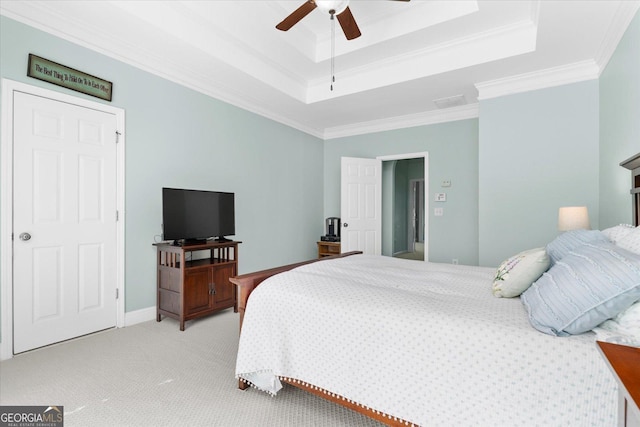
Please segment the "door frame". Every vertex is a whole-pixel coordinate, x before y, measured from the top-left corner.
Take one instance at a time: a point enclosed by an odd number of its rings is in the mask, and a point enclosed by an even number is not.
[[[429,196],[428,198],[429,190],[429,152],[417,152],[415,153],[397,154],[393,155],[377,156],[376,158],[383,162],[388,161],[413,159],[420,158],[424,158],[424,227],[425,231],[424,248],[424,261],[429,262],[429,241],[430,237],[429,226]]]
[[[408,227],[407,234],[408,242],[410,242],[412,247],[411,248],[412,252],[415,252],[415,246],[414,235],[416,231],[414,227],[415,223],[411,214],[412,210],[417,209],[416,201],[414,197],[410,197],[408,200],[408,223],[412,223],[410,230]],[[410,195],[413,190],[415,185],[421,182],[424,188],[424,178],[420,179],[415,179],[409,179],[409,189]],[[423,229],[423,235],[424,233],[424,221],[421,225]],[[423,222],[425,216],[423,211]],[[424,210],[424,202],[423,204],[422,210]],[[420,229],[416,230],[419,234]],[[424,193],[423,196],[423,203],[424,201]]]
[[[0,215],[0,302],[0,360],[11,359],[13,355],[13,241],[13,123],[14,110],[13,99],[14,92],[21,92],[112,114],[116,117],[116,127],[120,133],[116,147],[116,207],[118,214],[116,225],[116,285],[119,295],[116,305],[116,327],[124,327],[125,301],[125,284],[124,275],[125,249],[124,245],[125,201],[124,193],[125,187],[125,110],[109,105],[69,95],[59,92],[3,78],[2,83],[2,90],[0,126],[2,130],[0,137]]]

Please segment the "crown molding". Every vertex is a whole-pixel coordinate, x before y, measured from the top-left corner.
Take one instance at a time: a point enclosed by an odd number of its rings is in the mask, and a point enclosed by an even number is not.
[[[615,51],[619,43],[638,10],[640,10],[640,1],[629,1],[621,2],[612,20],[605,37],[594,59],[600,68],[600,74],[604,70]]]
[[[339,57],[366,48],[371,48],[381,43],[387,42],[391,39],[427,29],[432,27],[470,15],[479,11],[478,0],[466,0],[461,2],[443,1],[431,1],[417,2],[409,9],[403,8],[401,4],[391,7],[386,13],[367,19],[358,18],[358,25],[362,28],[366,28],[366,37],[359,38],[346,43],[340,43],[336,45],[335,56]],[[317,38],[317,44],[313,50],[315,54],[314,58],[315,62],[329,61],[331,56],[331,36],[328,32]],[[401,20],[403,25],[393,25],[391,29],[389,24],[396,20]]]
[[[521,74],[484,82],[476,83],[475,86],[478,91],[478,100],[483,100],[530,91],[590,80],[599,78],[600,68],[594,60],[587,60],[562,66],[550,68],[528,73]]]
[[[535,50],[537,29],[531,20],[524,20],[451,40],[412,51],[386,57],[374,62],[369,62],[337,73],[336,78],[340,80],[333,92],[326,91],[326,77],[310,79],[305,102],[309,104],[386,86],[410,80],[422,78],[531,52]]]
[[[399,116],[327,128],[311,126],[307,123],[281,115],[264,106],[257,95],[249,97],[231,87],[211,84],[211,80],[192,67],[149,52],[140,52],[134,41],[121,38],[115,33],[100,32],[78,19],[72,19],[43,1],[35,2],[0,2],[1,14],[132,66],[212,97],[229,104],[324,140],[403,128],[427,125],[478,117],[478,103],[440,110],[422,112],[404,116]],[[621,2],[594,59],[475,84],[480,100],[594,79],[598,78],[613,54],[631,21],[640,8],[640,0],[630,0]],[[459,39],[436,47],[426,48],[410,55],[395,57],[392,62],[375,63],[376,67],[393,67],[398,60],[407,60],[412,56],[428,56],[436,51],[448,50],[470,42],[475,45],[485,37],[503,35],[511,30],[519,29],[525,34],[536,26],[539,2],[532,2],[533,21],[517,23],[513,26],[491,31],[465,39]],[[306,104],[309,100],[300,100],[300,92],[305,90],[299,78],[279,70],[279,77],[295,81],[297,97],[289,93],[292,98]],[[353,68],[345,77],[355,79],[362,70]]]
[[[143,2],[114,2],[115,6],[135,16],[139,17],[154,27],[163,28],[165,32],[189,45],[196,47],[227,66],[232,67],[295,99],[304,100],[305,96],[306,79],[302,76],[283,66],[258,49],[241,39],[234,36],[225,28],[215,26],[196,10],[181,3],[161,2],[162,8],[155,11],[158,15],[144,14],[148,6]],[[126,53],[128,57],[133,58],[140,55],[140,49],[137,45],[135,49]],[[182,69],[169,70],[171,74],[178,76],[185,71]],[[170,17],[174,20],[172,26],[163,26],[163,22]],[[200,66],[194,63],[192,69]]]
[[[144,71],[247,111],[264,117],[322,139],[324,133],[321,129],[310,127],[304,124],[273,112],[273,110],[261,107],[261,103],[236,92],[228,87],[223,87],[219,84],[213,86],[207,77],[199,75],[195,68],[189,68],[165,56],[154,55],[149,52],[140,51],[134,43],[119,38],[112,34],[97,33],[79,20],[73,20],[57,11],[45,3],[40,2],[34,3],[25,2],[18,5],[18,9],[10,9],[0,2],[0,9],[1,15],[109,57]],[[58,30],[58,28],[73,28],[67,32]],[[51,21],[62,25],[51,25]]]
[[[399,116],[335,127],[325,129],[323,139],[326,140],[378,132],[449,122],[475,118],[479,117],[479,108],[478,103],[474,103],[458,107],[454,107],[443,110],[430,111],[403,116]]]
[[[609,27],[606,35],[594,59],[574,63],[542,70],[474,84],[479,93],[478,100],[489,99],[502,96],[590,80],[598,78],[608,63],[629,25],[640,8],[640,1],[633,0],[621,2]]]
[[[31,6],[42,19],[31,19],[16,11],[2,8],[2,15],[97,52],[137,68],[247,111],[277,122],[323,140],[328,139],[402,128],[425,125],[478,117],[477,104],[441,110],[427,112],[325,129],[312,127],[283,115],[277,114],[271,109],[261,107],[261,103],[234,92],[231,88],[211,85],[206,76],[201,76],[193,69],[186,68],[181,64],[171,61],[167,58],[154,56],[147,52],[143,55],[132,45],[111,35],[91,33],[90,29],[81,22],[71,20],[40,3]],[[63,27],[76,29],[74,34],[57,30],[55,26],[44,24],[47,20],[43,15],[51,19],[52,13],[58,21],[65,23]],[[100,41],[96,43],[96,36]]]

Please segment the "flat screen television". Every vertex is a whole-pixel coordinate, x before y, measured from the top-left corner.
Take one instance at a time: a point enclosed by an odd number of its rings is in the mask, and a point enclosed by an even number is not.
[[[226,236],[235,235],[235,194],[227,192],[194,190],[186,189],[162,188],[162,204],[163,228],[164,240],[174,240],[174,244],[192,244],[201,243],[214,237],[217,241],[227,241]]]

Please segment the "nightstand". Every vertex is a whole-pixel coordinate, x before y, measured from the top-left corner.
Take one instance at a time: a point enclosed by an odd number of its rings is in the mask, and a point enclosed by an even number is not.
[[[341,247],[340,242],[317,241],[318,251],[318,258],[322,258],[327,256],[336,255],[341,253]]]
[[[603,355],[618,384],[618,426],[623,427],[640,427],[640,348],[597,341],[598,348]]]

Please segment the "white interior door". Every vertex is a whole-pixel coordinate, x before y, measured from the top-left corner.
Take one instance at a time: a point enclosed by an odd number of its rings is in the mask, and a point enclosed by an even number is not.
[[[382,183],[382,164],[380,159],[371,159],[342,157],[341,165],[341,251],[345,252],[358,250],[366,254],[381,255],[381,241],[382,219],[381,205]]]
[[[117,285],[116,166],[116,118],[113,114],[33,95],[17,92],[14,96],[13,141],[14,165],[13,214],[13,298],[14,354],[115,326],[117,318],[116,293]]]

